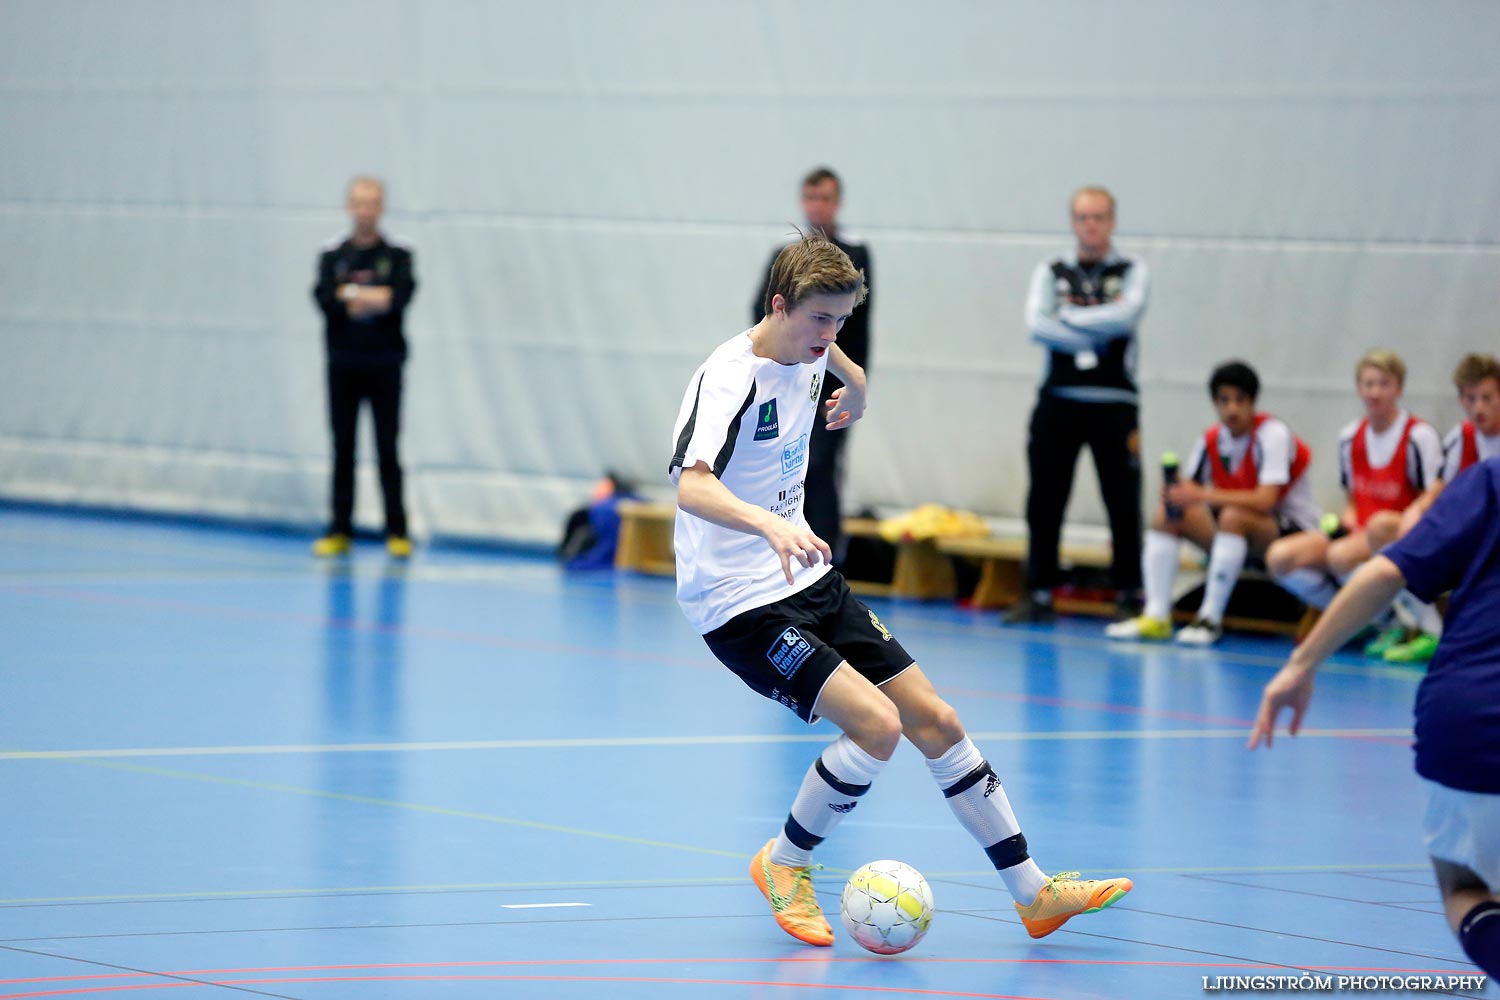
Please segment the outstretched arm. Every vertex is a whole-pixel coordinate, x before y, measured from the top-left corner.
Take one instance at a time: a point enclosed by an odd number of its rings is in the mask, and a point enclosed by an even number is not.
[[[1295,736],[1299,731],[1313,691],[1313,677],[1321,663],[1366,624],[1402,590],[1407,582],[1397,565],[1385,556],[1376,556],[1360,568],[1344,586],[1305,639],[1294,651],[1287,664],[1266,686],[1258,715],[1247,747],[1254,750],[1263,740],[1267,748],[1271,746],[1277,717],[1283,708],[1292,707],[1293,714],[1288,733]]]

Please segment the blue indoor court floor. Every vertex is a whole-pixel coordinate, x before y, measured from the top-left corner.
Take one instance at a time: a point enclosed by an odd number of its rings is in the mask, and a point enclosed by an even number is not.
[[[1107,643],[1096,620],[1019,630],[953,606],[871,602],[953,704],[1003,780],[1043,868],[1134,876],[1137,889],[1115,907],[1031,942],[983,854],[952,817],[913,748],[905,744],[859,809],[820,850],[820,894],[841,938],[831,950],[804,947],[778,930],[745,873],[748,859],[779,827],[806,766],[833,734],[753,695],[713,660],[678,611],[668,579],[565,574],[545,558],[437,548],[394,566],[371,544],[343,563],[316,563],[298,536],[0,506],[0,997],[490,998],[881,997],[1141,998],[1206,996],[1203,977],[1265,975],[1476,975],[1444,924],[1421,844],[1419,787],[1410,765],[1410,710],[1419,673],[1345,659],[1324,668],[1304,735],[1251,754],[1244,743],[1262,686],[1281,661],[1287,642],[1233,637],[1211,652]],[[847,871],[874,858],[900,858],[928,875],[940,909],[926,940],[895,960],[865,954],[837,927],[837,896]]]

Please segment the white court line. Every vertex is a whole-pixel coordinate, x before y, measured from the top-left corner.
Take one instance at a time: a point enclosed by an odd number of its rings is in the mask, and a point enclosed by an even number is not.
[[[0,760],[53,760],[320,754],[329,753],[400,753],[478,750],[605,748],[827,743],[827,734],[797,735],[676,736],[385,743],[80,749],[0,752]],[[1249,725],[1243,728],[1101,731],[1009,732],[971,733],[973,739],[999,742],[1122,740],[1133,741],[1211,739],[1248,739]],[[1369,728],[1365,729],[1304,729],[1297,738],[1411,738],[1410,728]]]
[[[593,905],[588,903],[574,902],[562,902],[558,903],[541,903],[519,904],[501,904],[501,908],[510,909],[558,908],[575,907],[587,907]]]

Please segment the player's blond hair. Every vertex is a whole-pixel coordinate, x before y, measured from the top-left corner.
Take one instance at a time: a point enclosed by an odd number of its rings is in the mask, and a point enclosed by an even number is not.
[[[1364,368],[1374,368],[1394,377],[1403,389],[1407,370],[1404,360],[1392,350],[1377,348],[1368,351],[1360,358],[1355,369],[1356,385]]]
[[[855,267],[848,255],[830,240],[817,235],[802,235],[800,239],[782,249],[773,262],[763,304],[765,315],[771,315],[773,298],[779,294],[784,298],[789,312],[810,296],[824,294],[834,295],[856,293],[855,306],[863,303],[868,293],[863,271]]]
[[[356,187],[365,186],[371,186],[377,189],[383,201],[385,193],[385,182],[378,177],[367,174],[361,174],[352,178],[346,186],[346,194],[352,194]]]
[[[1460,392],[1469,387],[1477,385],[1487,379],[1494,379],[1500,386],[1500,361],[1493,356],[1472,353],[1463,357],[1453,373],[1453,383]]]
[[[1070,200],[1069,205],[1070,214],[1073,211],[1079,198],[1088,195],[1095,195],[1105,197],[1109,204],[1109,212],[1111,217],[1115,215],[1116,200],[1112,193],[1105,187],[1098,185],[1088,185],[1075,190]]]

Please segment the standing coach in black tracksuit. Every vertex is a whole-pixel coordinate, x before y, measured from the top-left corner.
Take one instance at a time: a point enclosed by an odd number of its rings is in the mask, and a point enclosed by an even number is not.
[[[810,230],[826,237],[847,254],[856,268],[862,271],[868,293],[861,307],[855,310],[838,334],[837,345],[858,367],[869,370],[869,331],[874,289],[869,251],[863,243],[838,229],[836,219],[841,197],[841,182],[833,170],[821,166],[804,177],[801,192],[802,207]],[[840,495],[843,453],[849,439],[850,430],[827,431],[823,419],[816,419],[809,439],[803,512],[813,533],[829,544],[837,560],[841,561],[842,524]],[[773,253],[752,306],[751,325],[758,323],[770,312],[767,297]],[[824,414],[826,401],[844,384],[830,372],[823,381],[817,413]]]
[[[377,227],[383,208],[383,184],[374,178],[358,177],[349,184],[347,207],[354,228],[348,237],[325,248],[320,259],[314,298],[325,316],[329,410],[333,436],[332,515],[327,535],[314,542],[314,553],[321,556],[341,555],[349,550],[352,526],[356,432],[361,401],[368,400],[373,414],[381,483],[384,499],[386,544],[391,556],[406,558],[411,550],[402,495],[402,473],[397,451],[403,368],[407,352],[402,319],[416,288],[411,250],[388,240]]]
[[[1086,443],[1092,454],[1112,536],[1111,581],[1119,593],[1119,612],[1126,615],[1138,614],[1141,583],[1141,479],[1137,390],[1134,378],[1137,328],[1148,299],[1149,275],[1145,263],[1137,257],[1118,254],[1110,244],[1115,222],[1115,199],[1105,188],[1088,186],[1074,194],[1070,211],[1078,248],[1073,256],[1042,261],[1033,274],[1026,305],[1026,321],[1032,339],[1048,350],[1048,366],[1029,428],[1028,457],[1030,484],[1026,513],[1029,532],[1026,597],[1005,616],[1008,622],[1046,621],[1052,617],[1051,591],[1060,581],[1058,547],[1079,451]]]

